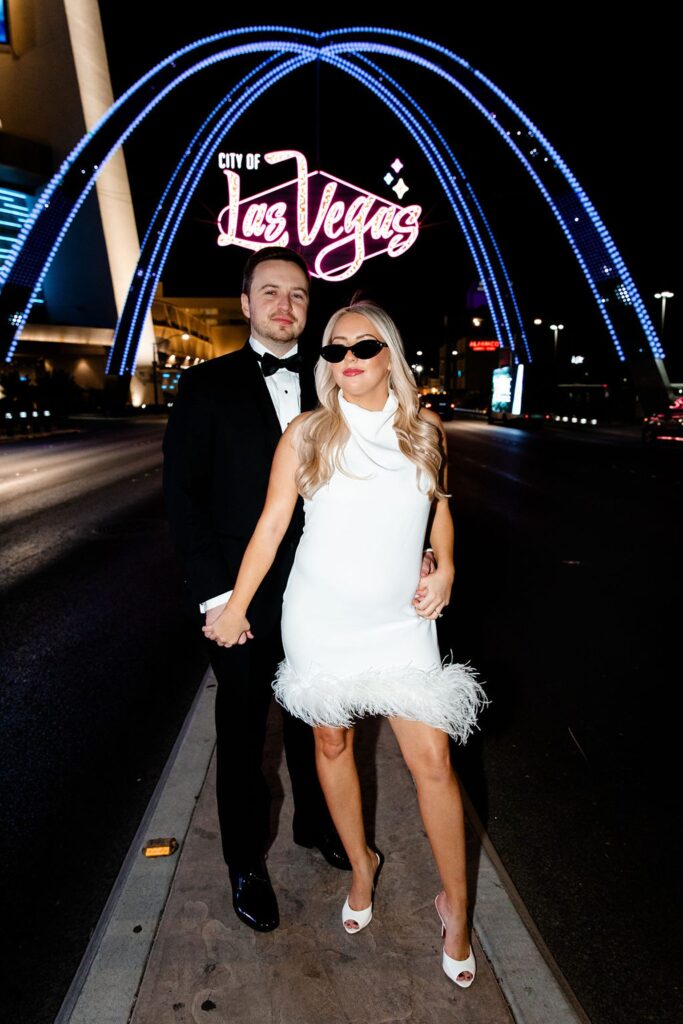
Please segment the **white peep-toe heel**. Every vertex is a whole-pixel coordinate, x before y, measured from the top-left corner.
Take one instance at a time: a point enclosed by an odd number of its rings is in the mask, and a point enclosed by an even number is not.
[[[369,907],[361,910],[355,910],[350,907],[348,897],[345,901],[342,911],[342,923],[346,932],[350,934],[355,934],[366,927],[371,922],[373,915],[374,897],[377,884],[384,862],[384,855],[379,851],[374,851],[377,858],[377,867],[374,874],[372,890],[371,903]],[[349,927],[347,922],[352,922],[356,927]]]
[[[445,948],[442,951],[442,965],[444,972],[450,980],[462,988],[469,988],[473,982],[476,974],[476,961],[470,944],[468,956],[463,960],[457,960],[451,957],[446,953]],[[442,928],[442,938],[446,937],[446,926],[440,912],[436,900],[438,896],[435,899],[435,908],[441,922]],[[459,976],[468,971],[472,977],[461,979]]]

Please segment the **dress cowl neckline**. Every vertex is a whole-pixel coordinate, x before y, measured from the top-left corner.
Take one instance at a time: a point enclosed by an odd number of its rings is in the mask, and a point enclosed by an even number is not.
[[[353,439],[364,454],[372,463],[383,468],[393,470],[405,467],[405,457],[400,451],[394,428],[395,415],[398,408],[398,401],[391,391],[382,410],[369,410],[346,400],[341,390],[338,394],[340,409]]]
[[[361,434],[371,439],[375,437],[385,429],[388,424],[393,431],[393,420],[398,407],[398,402],[394,393],[390,391],[382,410],[369,410],[345,399],[341,389],[338,393],[338,398],[341,411],[352,432]]]

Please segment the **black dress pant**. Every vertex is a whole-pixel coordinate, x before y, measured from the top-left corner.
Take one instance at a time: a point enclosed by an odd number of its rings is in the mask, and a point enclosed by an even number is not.
[[[216,700],[217,763],[217,802],[224,858],[227,864],[235,866],[265,853],[270,837],[270,793],[262,771],[262,763],[267,719],[276,667],[283,656],[279,624],[269,632],[259,632],[254,640],[227,649],[210,642],[210,660],[218,685]],[[309,726],[283,711],[283,740],[294,800],[294,839],[305,844],[333,828],[316,773],[313,734]]]

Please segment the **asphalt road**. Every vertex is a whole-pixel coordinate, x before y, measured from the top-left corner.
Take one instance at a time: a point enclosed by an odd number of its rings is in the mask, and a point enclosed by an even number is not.
[[[466,788],[539,929],[594,1024],[636,1024],[680,1020],[680,995],[675,986],[680,955],[675,915],[681,846],[674,797],[677,728],[674,705],[679,678],[676,588],[683,562],[679,532],[683,454],[677,448],[648,450],[628,434],[527,433],[470,420],[449,424],[450,479],[457,529],[457,584],[451,608],[440,624],[444,646],[479,668],[492,703],[482,718],[480,735],[454,756]],[[82,434],[0,447],[0,526],[2,538],[2,705],[0,833],[11,939],[0,1018],[10,1024],[46,1024],[52,1022],[202,675],[204,662],[189,612],[184,611],[160,496],[160,422],[86,423]]]
[[[480,738],[456,758],[467,788],[506,867],[551,950],[594,1024],[639,1024],[683,1020],[679,978],[681,954],[679,932],[681,830],[677,820],[678,734],[675,707],[681,676],[676,584],[683,568],[680,516],[683,493],[683,453],[677,447],[647,449],[635,435],[555,432],[538,435],[471,422],[449,424],[450,482],[456,514],[458,574],[455,597],[443,637],[459,659],[469,659],[482,670],[492,703],[483,718]]]
[[[14,444],[0,448],[0,522],[3,556],[1,591],[24,580],[80,547],[85,540],[98,533],[110,514],[125,516],[143,501],[158,493],[161,468],[160,435],[162,424],[130,419],[125,425],[94,421],[74,421],[73,431],[30,443]]]
[[[0,631],[0,775],[3,793],[0,809],[4,919],[9,942],[0,989],[0,1019],[5,1024],[47,1024],[54,1019],[206,667],[194,629],[180,601],[180,582],[168,537],[160,493],[162,422],[131,420],[118,423],[82,422],[80,432],[42,441],[0,445],[1,618]]]

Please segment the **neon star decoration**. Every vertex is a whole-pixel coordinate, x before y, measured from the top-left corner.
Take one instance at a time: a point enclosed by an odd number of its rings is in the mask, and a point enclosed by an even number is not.
[[[403,179],[404,178],[400,178],[392,188],[397,195],[400,201],[409,190],[409,186],[407,186]]]

